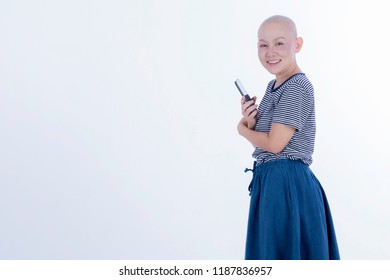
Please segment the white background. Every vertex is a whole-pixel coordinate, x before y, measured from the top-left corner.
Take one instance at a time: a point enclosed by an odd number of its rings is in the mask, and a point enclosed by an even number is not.
[[[312,169],[323,184],[329,200],[337,233],[342,259],[390,259],[390,203],[388,108],[389,20],[385,1],[233,1],[151,1],[74,1],[12,1],[0,0],[0,259],[243,259],[249,199],[247,188],[251,175],[242,171],[252,165],[252,146],[237,134],[236,125],[240,117],[239,95],[233,83],[239,77],[250,93],[261,98],[270,77],[257,60],[257,29],[262,20],[274,14],[282,14],[294,18],[305,44],[298,58],[299,64],[316,89],[317,139]]]

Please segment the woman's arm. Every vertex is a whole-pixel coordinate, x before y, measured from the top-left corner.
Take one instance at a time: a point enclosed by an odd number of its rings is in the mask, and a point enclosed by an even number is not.
[[[295,132],[295,128],[291,126],[277,123],[272,123],[269,133],[256,131],[248,128],[248,123],[244,116],[239,123],[237,128],[239,134],[248,140],[253,146],[258,147],[266,151],[276,154],[282,151],[291,139]]]

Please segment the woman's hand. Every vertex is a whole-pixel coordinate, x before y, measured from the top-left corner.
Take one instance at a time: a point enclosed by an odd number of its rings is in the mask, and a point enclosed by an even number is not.
[[[245,101],[245,97],[242,97],[241,100],[241,104],[242,114],[247,123],[246,126],[250,129],[254,130],[255,129],[258,111],[257,108],[257,104],[255,104],[257,98],[255,95],[252,99],[246,102]]]

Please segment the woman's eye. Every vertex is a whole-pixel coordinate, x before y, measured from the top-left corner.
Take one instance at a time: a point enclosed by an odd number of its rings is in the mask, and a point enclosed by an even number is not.
[[[280,46],[285,45],[281,42],[279,42],[275,45]]]
[[[260,49],[261,48],[264,48],[268,46],[265,44],[259,44]]]

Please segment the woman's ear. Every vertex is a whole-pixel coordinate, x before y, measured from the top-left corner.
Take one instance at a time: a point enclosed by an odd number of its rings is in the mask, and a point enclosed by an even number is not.
[[[296,40],[296,53],[297,53],[301,50],[303,43],[303,39],[300,37],[299,36]]]

